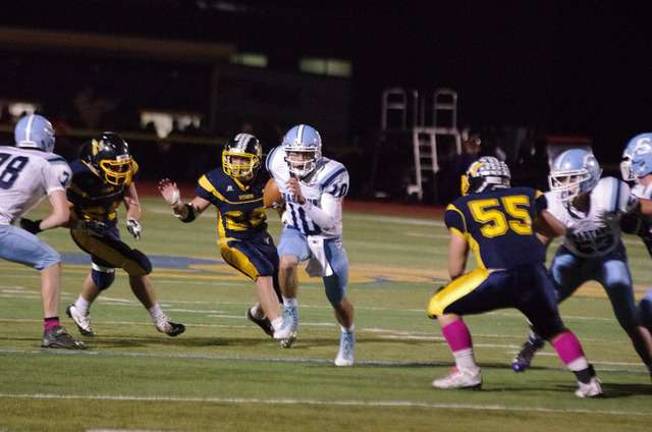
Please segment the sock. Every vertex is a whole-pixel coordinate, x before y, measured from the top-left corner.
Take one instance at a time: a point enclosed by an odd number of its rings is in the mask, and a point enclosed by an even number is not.
[[[298,307],[298,301],[295,297],[293,298],[283,297],[283,302],[284,306],[289,307]]]
[[[168,320],[167,316],[166,315],[162,310],[159,304],[155,303],[148,311],[154,323],[156,324],[159,322],[167,322]]]
[[[282,327],[283,323],[283,318],[280,316],[275,319],[271,321],[272,326],[275,331],[280,329]]]
[[[44,318],[43,325],[45,331],[49,330],[60,325],[59,316],[54,316],[56,317],[50,317]]]
[[[75,308],[83,315],[88,315],[88,311],[90,307],[90,302],[89,302],[80,295],[74,304]]]
[[[458,370],[467,369],[475,369],[479,366],[475,363],[474,357],[471,336],[467,326],[462,320],[458,320],[442,328],[442,333],[448,344],[453,354]]]
[[[353,323],[349,328],[347,328],[343,326],[340,325],[341,331],[343,333],[353,333],[355,329],[355,327]]]
[[[260,304],[256,303],[255,305],[250,308],[250,314],[256,318],[261,319],[265,318],[265,316],[264,312],[260,306]]]
[[[567,330],[555,338],[552,343],[560,359],[576,376],[580,382],[588,383],[593,375],[591,373],[592,369],[589,364],[584,355],[581,344],[575,335],[571,331]]]

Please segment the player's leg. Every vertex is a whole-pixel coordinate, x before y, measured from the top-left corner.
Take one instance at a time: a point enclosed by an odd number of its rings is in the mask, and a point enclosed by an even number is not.
[[[171,336],[177,336],[185,331],[185,325],[170,321],[159,305],[153,285],[148,276],[152,269],[151,263],[145,254],[130,247],[120,240],[117,227],[112,227],[101,236],[84,229],[76,229],[71,231],[72,238],[79,247],[91,255],[95,263],[90,278],[87,277],[81,297],[89,302],[89,306],[99,293],[110,286],[113,281],[113,275],[109,270],[113,268],[122,268],[129,276],[130,286],[134,294],[147,310],[157,330]],[[80,303],[84,300],[77,299]]]
[[[596,376],[594,371],[585,356],[580,342],[572,331],[565,327],[559,314],[556,299],[551,295],[553,283],[543,265],[520,274],[518,285],[529,288],[521,292],[514,292],[518,309],[528,318],[537,334],[546,340],[550,341],[560,359],[576,376],[578,383],[578,388],[575,394],[579,397],[594,397],[602,394],[600,383]]]
[[[58,314],[61,288],[61,257],[54,249],[32,234],[17,227],[6,225],[0,225],[0,258],[19,263],[32,267],[39,271],[41,275],[41,290],[43,313],[43,330],[44,328],[42,347],[50,348],[85,349],[85,344],[72,338],[61,325]]]
[[[327,298],[334,309],[334,313],[337,321],[340,325],[340,341],[338,353],[334,361],[335,366],[353,366],[355,357],[355,339],[354,316],[354,309],[353,305],[347,296],[349,263],[346,251],[343,247],[341,240],[326,240],[323,244],[326,263],[332,273],[322,277]]]
[[[554,285],[550,289],[549,295],[558,303],[569,297],[578,287],[588,279],[587,273],[591,273],[583,269],[582,260],[569,252],[566,248],[561,247],[557,252],[551,265],[549,273],[552,277]],[[515,372],[523,372],[529,368],[535,355],[545,345],[545,339],[534,331],[531,324],[531,330],[526,341],[522,345],[520,350],[512,361],[511,366]]]
[[[91,271],[85,279],[82,286],[82,290],[75,302],[67,307],[66,313],[73,321],[82,335],[91,337],[96,335],[91,324],[90,307],[103,290],[107,289],[111,286],[115,279],[115,269],[110,264],[103,261],[96,256],[92,256]]]
[[[509,275],[505,270],[491,273],[484,269],[476,269],[459,277],[440,289],[431,298],[428,305],[427,312],[429,317],[438,320],[443,335],[453,355],[455,362],[455,368],[448,376],[432,381],[433,387],[442,389],[463,388],[479,388],[482,383],[481,371],[475,360],[471,335],[462,317],[463,315],[483,312],[510,306],[509,297],[504,295],[503,290],[508,287]]]
[[[615,315],[619,323],[631,340],[634,348],[637,353],[652,374],[652,338],[648,329],[643,325],[639,319],[639,312],[635,303],[631,274],[629,268],[625,259],[611,259],[604,262],[597,278],[598,281],[604,286],[610,300]]]
[[[235,239],[219,242],[221,255],[226,262],[255,282],[258,304],[248,310],[247,317],[262,328],[265,333],[279,340],[290,337],[291,333],[289,322],[283,319],[279,298],[274,287],[274,276],[277,272],[278,266],[278,256],[270,236],[265,236],[258,239],[252,239],[244,241]]]
[[[291,323],[295,337],[288,340],[283,346],[290,347],[296,337],[296,333],[298,330],[299,321],[297,291],[298,289],[298,263],[310,258],[310,253],[307,243],[307,238],[296,229],[284,228],[281,234],[278,249],[278,254],[280,259],[279,270],[279,282],[283,298],[285,319],[286,317]]]
[[[640,302],[638,307],[639,315],[639,319],[642,325],[644,325],[652,334],[652,289],[649,289],[646,294],[646,295]]]

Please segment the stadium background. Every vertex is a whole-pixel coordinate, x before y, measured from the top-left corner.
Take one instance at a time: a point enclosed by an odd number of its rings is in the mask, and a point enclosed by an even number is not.
[[[472,2],[402,2],[392,5],[338,1],[332,2],[184,0],[68,1],[5,4],[0,20],[0,70],[1,140],[10,141],[11,125],[25,101],[53,120],[59,135],[58,152],[73,158],[81,141],[99,130],[110,129],[124,133],[142,167],[141,180],[155,180],[165,175],[189,182],[219,160],[215,149],[228,135],[244,128],[258,135],[267,148],[274,146],[286,128],[299,121],[313,124],[323,133],[326,153],[350,165],[353,197],[373,197],[377,188],[389,189],[392,200],[405,200],[405,173],[411,166],[411,147],[400,141],[386,146],[380,130],[380,96],[384,88],[396,86],[428,93],[439,87],[449,87],[459,92],[459,127],[482,134],[485,153],[499,146],[505,150],[516,180],[544,186],[546,166],[540,152],[552,134],[590,139],[598,158],[613,173],[625,141],[634,134],[648,129],[649,107],[652,96],[648,80],[652,65],[645,7],[608,1],[579,4],[507,1],[497,5]],[[155,112],[183,119],[163,140],[142,114]],[[377,185],[372,175],[374,155],[391,185]],[[448,191],[447,161],[444,157],[439,182]],[[425,202],[444,201],[451,197],[443,193],[427,196]],[[13,105],[14,116],[6,111]]]

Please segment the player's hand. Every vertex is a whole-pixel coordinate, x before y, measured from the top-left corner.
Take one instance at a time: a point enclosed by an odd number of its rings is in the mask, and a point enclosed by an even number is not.
[[[40,224],[41,220],[33,220],[25,218],[21,218],[19,223],[21,228],[35,235],[42,231],[41,227],[40,229]]]
[[[160,180],[158,186],[159,191],[164,199],[171,207],[175,207],[179,205],[181,201],[180,196],[180,192],[175,182],[167,178],[163,178],[165,179]]]
[[[126,222],[127,229],[130,234],[137,240],[140,240],[142,231],[142,224],[138,221],[135,219],[129,218]]]
[[[605,226],[610,227],[613,229],[619,228],[620,222],[620,218],[618,213],[614,212],[606,212],[606,211],[598,216],[598,220]]]
[[[289,194],[293,196],[295,201],[300,204],[304,204],[306,202],[305,198],[302,193],[301,188],[299,181],[296,177],[291,177],[286,184]]]

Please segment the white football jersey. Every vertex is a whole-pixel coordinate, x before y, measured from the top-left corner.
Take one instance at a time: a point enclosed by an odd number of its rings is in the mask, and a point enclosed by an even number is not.
[[[619,224],[619,217],[626,212],[630,201],[630,188],[626,183],[613,177],[601,178],[590,194],[590,205],[588,213],[584,213],[569,205],[564,205],[559,198],[558,193],[551,191],[546,193],[548,204],[548,209],[569,231],[564,240],[564,245],[576,255],[582,257],[597,257],[602,256],[614,250],[620,243],[621,234]]]
[[[37,204],[46,196],[58,190],[64,191],[70,183],[72,175],[70,167],[64,158],[53,153],[47,153],[37,150],[19,148],[7,146],[0,146],[0,224],[6,225],[12,223]]]
[[[288,193],[286,184],[290,177],[289,167],[285,161],[285,152],[282,147],[278,146],[269,153],[266,162],[267,169],[276,182],[286,204],[285,210],[282,216],[282,220],[285,225],[294,227],[307,236],[320,236],[326,238],[338,237],[342,235],[342,213],[341,209],[343,197],[347,194],[349,186],[349,175],[344,165],[339,162],[324,157],[314,172],[309,175],[307,181],[300,180],[301,189],[305,199],[310,201],[314,206],[322,208],[322,199],[327,193],[335,198],[338,206],[335,210],[336,219],[334,225],[327,227],[320,227],[312,220],[303,207],[295,201],[294,197]]]
[[[647,187],[639,183],[637,183],[632,187],[631,191],[632,195],[637,198],[650,199],[652,199],[652,184],[648,185]]]

